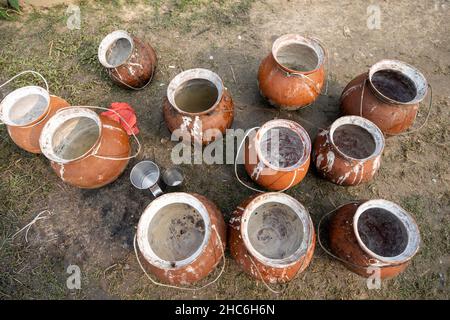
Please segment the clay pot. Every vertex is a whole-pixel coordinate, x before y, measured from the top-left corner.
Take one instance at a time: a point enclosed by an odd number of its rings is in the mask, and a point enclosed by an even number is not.
[[[283,193],[262,193],[251,197],[242,202],[233,213],[229,223],[229,247],[232,256],[245,272],[255,278],[263,280],[267,283],[277,283],[290,281],[298,274],[304,271],[308,266],[312,258],[315,246],[315,234],[313,224],[308,212],[302,204],[292,197]]]
[[[382,132],[375,124],[368,120],[357,116],[346,116],[338,119],[331,125],[329,129],[319,131],[314,143],[313,159],[318,173],[328,180],[338,185],[351,186],[370,181],[378,170],[380,166],[382,153],[385,145],[385,141]]]
[[[187,140],[195,143],[205,145],[224,135],[227,129],[231,127],[234,117],[234,105],[230,94],[224,85],[220,77],[215,73],[206,69],[197,68],[184,71],[178,74],[170,83],[167,89],[167,96],[164,100],[163,105],[163,113],[165,122],[169,130],[178,137],[183,137],[183,142]]]
[[[130,35],[126,31],[118,30],[107,35],[102,41],[98,50],[98,58],[101,64],[106,68],[111,79],[120,86],[131,89],[141,89],[151,82],[155,71],[157,60],[156,54],[153,48],[146,42]]]
[[[287,34],[277,38],[273,44],[271,53],[261,62],[258,73],[258,82],[261,95],[265,97],[272,105],[288,110],[296,110],[312,104],[320,94],[325,80],[324,70],[325,50],[317,40],[300,36],[295,34]]]
[[[341,96],[341,110],[344,115],[355,115],[362,116],[376,124],[384,134],[391,135],[402,133],[412,126],[416,117],[420,102],[424,99],[427,93],[428,84],[423,74],[413,67],[403,62],[394,60],[382,60],[371,67],[368,72],[360,75],[351,81],[345,88]]]
[[[226,230],[222,215],[217,207],[205,197],[194,193],[176,193],[164,194],[152,201],[144,211],[139,222],[137,232],[137,238],[140,260],[144,262],[144,268],[160,280],[173,285],[184,285],[196,282],[204,278],[213,271],[223,258],[223,253],[226,243]]]
[[[350,270],[364,277],[369,277],[378,267],[381,279],[393,277],[404,271],[412,258],[419,249],[420,239],[419,229],[412,216],[396,204],[386,200],[379,199],[346,204],[337,210],[330,221],[329,230],[329,240],[331,250],[344,264]]]
[[[310,162],[311,142],[308,134],[304,128],[297,123],[293,121],[282,119],[267,121],[246,144],[245,161],[245,167],[246,171],[253,181],[267,189],[277,191],[284,190],[296,185],[302,181],[308,170]]]
[[[77,187],[90,189],[102,187],[116,180],[124,170],[129,162],[130,146],[129,137],[120,124],[85,107],[73,107],[58,112],[47,122],[42,131],[39,142],[43,154],[51,161],[51,165],[56,174],[65,182]]]
[[[13,91],[6,96],[1,103],[0,108],[0,119],[6,124],[8,132],[11,138],[17,146],[29,152],[36,153],[41,153],[39,145],[39,137],[43,127],[48,120],[52,116],[60,109],[69,106],[66,101],[56,96],[50,95],[48,91],[38,86],[26,86]]]

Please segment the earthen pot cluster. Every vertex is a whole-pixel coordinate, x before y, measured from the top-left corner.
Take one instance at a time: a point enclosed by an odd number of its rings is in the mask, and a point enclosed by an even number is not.
[[[378,199],[374,200],[353,202],[340,207],[334,213],[329,224],[329,241],[332,252],[348,269],[364,277],[379,277],[380,279],[391,278],[404,271],[420,247],[420,235],[418,227],[413,217],[398,205],[386,200]]]
[[[122,30],[116,30],[105,37],[101,42],[98,49],[98,58],[100,62],[106,69],[111,79],[120,86],[125,88],[138,90],[143,88],[151,82],[155,72],[157,61],[157,57],[155,52],[151,45],[145,41],[131,35],[127,32]]]

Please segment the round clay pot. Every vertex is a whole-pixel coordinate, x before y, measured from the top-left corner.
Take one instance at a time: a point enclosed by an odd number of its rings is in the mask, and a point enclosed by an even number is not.
[[[128,135],[119,123],[96,113],[86,107],[71,107],[56,113],[47,123],[42,130],[39,142],[43,154],[51,161],[51,165],[56,174],[65,182],[77,187],[90,189],[102,187],[116,180],[124,170],[129,162],[130,144]]]
[[[167,96],[164,100],[163,105],[163,113],[165,122],[169,130],[178,137],[183,137],[183,142],[187,140],[195,143],[205,145],[224,135],[227,129],[231,127],[234,117],[234,105],[230,94],[224,85],[220,77],[215,73],[206,69],[197,68],[184,71],[180,73],[172,79],[167,89]]]
[[[416,117],[420,102],[426,97],[428,84],[427,81],[421,72],[412,66],[403,62],[395,60],[382,60],[371,67],[368,72],[360,75],[355,78],[345,87],[341,96],[341,110],[344,115],[356,115],[361,116],[375,123],[381,130],[384,134],[391,135],[402,133],[412,126]]]
[[[0,105],[0,119],[6,124],[8,132],[11,138],[17,146],[29,152],[36,153],[41,153],[39,145],[39,137],[43,127],[48,120],[60,109],[69,105],[66,101],[56,96],[50,95],[48,91],[38,86],[27,86],[15,90],[8,94],[2,101]]]
[[[137,232],[138,252],[144,263],[144,268],[160,280],[173,285],[184,285],[196,282],[204,278],[213,271],[223,258],[223,253],[226,243],[226,230],[222,215],[217,207],[205,197],[194,193],[181,193],[175,192],[162,195],[152,201],[144,211],[139,222]]]
[[[265,97],[272,105],[288,110],[296,110],[312,104],[320,94],[325,80],[324,70],[325,50],[317,40],[300,36],[295,34],[287,34],[277,38],[273,44],[271,53],[261,62],[258,73],[258,82],[261,95]]]
[[[99,46],[98,53],[98,58],[101,64],[106,68],[111,79],[117,84],[125,88],[134,89],[141,89],[151,82],[156,68],[157,61],[157,57],[155,52],[151,45],[144,41],[132,36],[125,31],[117,30],[107,35],[102,41]]]
[[[398,205],[386,200],[379,199],[346,204],[337,210],[330,221],[329,230],[329,240],[331,251],[342,260],[348,269],[364,277],[369,277],[378,267],[381,279],[394,277],[405,270],[410,261],[419,249],[420,241],[419,229],[413,217]]]
[[[307,268],[312,258],[315,246],[315,234],[313,224],[308,212],[302,204],[292,197],[283,193],[272,192],[255,195],[242,202],[233,213],[232,217],[229,223],[229,247],[232,256],[245,272],[255,278],[263,280],[267,283],[280,283],[289,281]]]
[[[297,123],[293,121],[282,119],[267,121],[246,143],[245,162],[245,169],[249,176],[259,185],[269,190],[278,191],[284,190],[296,185],[302,181],[308,170],[310,162],[311,142],[308,134],[304,128]]]
[[[317,170],[323,177],[332,182],[339,185],[350,186],[370,181],[380,167],[381,157],[385,144],[383,134],[379,128],[372,122],[364,118],[357,116],[345,116],[336,120],[328,129],[319,131],[314,143],[313,160]]]

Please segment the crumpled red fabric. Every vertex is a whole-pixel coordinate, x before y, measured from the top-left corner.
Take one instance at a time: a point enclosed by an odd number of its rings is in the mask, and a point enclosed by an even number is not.
[[[120,123],[128,135],[136,134],[140,133],[137,124],[137,118],[134,110],[128,103],[118,102],[114,102],[110,104],[109,111],[102,112],[101,115],[105,116],[115,121]]]

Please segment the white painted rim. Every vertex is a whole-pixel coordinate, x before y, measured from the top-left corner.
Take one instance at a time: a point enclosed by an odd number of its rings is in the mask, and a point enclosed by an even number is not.
[[[132,53],[134,49],[134,42],[132,38],[129,33],[123,30],[116,30],[105,37],[101,42],[98,49],[98,58],[100,62],[104,67],[109,68],[115,68],[120,66],[124,64]],[[111,45],[120,39],[124,39],[128,40],[131,45],[131,49],[130,54],[125,60],[116,65],[111,65],[107,60],[107,52]]]
[[[199,68],[191,69],[182,72],[177,75],[172,79],[167,88],[167,97],[171,105],[177,110],[181,113],[193,115],[198,115],[207,113],[213,110],[218,105],[222,98],[224,90],[225,89],[223,83],[222,79],[215,73],[207,69]],[[209,81],[214,84],[218,91],[218,97],[215,103],[208,109],[204,111],[196,113],[190,113],[183,110],[176,105],[175,100],[175,94],[178,88],[185,83],[194,79],[204,79]]]
[[[258,130],[255,136],[255,147],[258,158],[263,162],[265,166],[277,171],[285,171],[287,172],[292,171],[300,167],[307,161],[310,156],[311,150],[311,140],[307,132],[301,125],[294,121],[283,119],[275,119],[267,122]],[[294,132],[301,140],[303,144],[303,154],[296,164],[289,167],[277,167],[272,164],[265,158],[261,149],[262,138],[269,130],[277,127],[286,128]]]
[[[48,91],[41,87],[37,86],[26,86],[15,90],[8,94],[2,101],[0,105],[0,120],[4,123],[9,126],[14,126],[19,127],[26,126],[31,124],[40,118],[47,113],[50,103],[50,95]],[[47,105],[44,111],[34,119],[27,123],[23,124],[18,124],[14,122],[11,118],[11,112],[15,104],[21,99],[30,95],[38,95],[42,97],[47,101]]]
[[[267,193],[263,193],[252,200],[245,208],[241,218],[241,235],[246,248],[252,256],[253,256],[260,262],[265,265],[276,268],[280,268],[287,267],[294,264],[307,254],[309,246],[312,241],[313,224],[310,216],[306,208],[298,201],[294,198],[284,193],[272,192]],[[264,256],[255,249],[251,243],[247,231],[250,218],[252,214],[257,208],[267,203],[278,203],[283,204],[291,208],[296,213],[302,224],[303,228],[303,237],[302,242],[298,249],[291,255],[282,259],[272,259]]]
[[[40,148],[45,157],[54,162],[59,164],[63,164],[79,160],[94,152],[95,147],[98,146],[102,133],[102,125],[101,120],[97,113],[87,108],[79,107],[72,107],[62,110],[53,115],[45,125],[41,133],[39,140]],[[97,141],[86,153],[74,159],[64,159],[60,157],[54,152],[53,143],[53,137],[56,131],[67,121],[76,118],[82,118],[84,117],[94,120],[98,126],[99,134]]]
[[[359,116],[343,116],[334,121],[330,128],[329,134],[331,142],[336,151],[344,157],[356,161],[365,161],[380,156],[382,153],[385,145],[385,141],[384,136],[382,132],[374,123],[369,120]],[[334,142],[334,133],[337,128],[347,124],[356,125],[366,130],[371,135],[375,142],[375,149],[373,153],[369,156],[365,158],[360,159],[352,157],[344,153],[338,148]]]
[[[419,104],[425,97],[427,93],[428,84],[426,79],[422,73],[414,67],[404,62],[397,60],[389,60],[385,59],[387,60],[382,60],[374,64],[369,70],[369,81],[373,90],[381,97],[387,101],[393,103],[403,105]],[[414,84],[416,88],[416,95],[414,99],[410,101],[406,102],[402,102],[394,100],[382,94],[374,85],[372,81],[373,76],[376,72],[381,70],[394,70],[399,72],[403,75],[411,80]]]
[[[179,269],[192,263],[202,254],[208,243],[211,235],[211,221],[207,209],[199,199],[194,196],[187,193],[178,192],[161,195],[149,204],[144,211],[138,223],[137,236],[138,246],[141,253],[148,263],[160,269]],[[183,260],[177,261],[175,267],[171,266],[173,261],[168,261],[161,258],[154,252],[148,240],[150,225],[153,219],[161,209],[169,205],[178,203],[181,204],[186,204],[194,208],[202,217],[205,225],[205,234],[202,243],[196,251],[189,257]]]
[[[410,260],[417,252],[420,246],[420,233],[417,225],[413,217],[401,207],[394,203],[383,199],[377,199],[371,200],[365,202],[358,207],[353,218],[353,229],[359,245],[369,255],[385,264],[396,264],[403,263]],[[408,235],[408,242],[406,247],[401,254],[393,257],[384,257],[377,254],[370,250],[364,243],[359,235],[358,226],[358,222],[361,215],[367,210],[372,208],[381,208],[388,211],[397,218],[402,223],[406,230]]]
[[[325,57],[325,52],[319,42],[311,38],[304,37],[300,35],[296,34],[286,34],[281,36],[275,40],[272,46],[272,53],[273,57],[278,64],[284,68],[296,73],[307,74],[312,73],[316,71],[323,65]],[[278,60],[277,56],[278,52],[281,48],[291,44],[300,44],[308,47],[312,49],[315,53],[318,61],[315,69],[302,71],[303,70],[294,70],[286,67]]]

